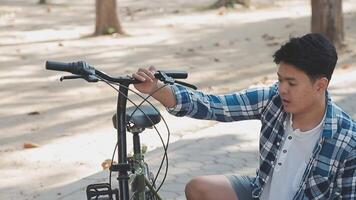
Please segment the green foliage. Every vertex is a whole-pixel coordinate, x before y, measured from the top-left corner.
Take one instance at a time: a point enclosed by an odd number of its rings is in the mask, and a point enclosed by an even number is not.
[[[142,154],[145,154],[146,153],[148,149],[147,145],[143,145],[145,144],[141,145],[141,150]]]
[[[210,6],[209,7],[209,8],[214,9],[222,7],[230,8],[234,8],[235,4],[240,4],[246,7],[249,7],[251,2],[250,1],[252,0],[217,0],[215,3]]]
[[[105,34],[112,34],[117,32],[115,28],[111,27],[107,27],[109,28],[106,28]]]

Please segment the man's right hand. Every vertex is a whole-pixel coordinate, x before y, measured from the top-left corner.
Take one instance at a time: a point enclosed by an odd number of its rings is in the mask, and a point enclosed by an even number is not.
[[[163,106],[170,108],[176,106],[176,98],[170,86],[168,86],[164,87],[164,84],[158,81],[154,76],[154,75],[157,70],[152,66],[147,69],[139,68],[137,72],[133,74],[132,73],[132,77],[138,80],[142,81],[142,83],[134,84],[134,86],[139,92],[152,95],[152,97],[159,101]]]
[[[134,86],[137,90],[141,92],[141,93],[150,94],[156,90],[157,88],[158,90],[158,84],[157,86],[158,81],[154,76],[155,72],[158,70],[154,69],[156,68],[152,66],[147,69],[141,68],[140,67],[136,73],[132,74],[132,77],[138,80],[142,81],[142,83],[134,84]]]

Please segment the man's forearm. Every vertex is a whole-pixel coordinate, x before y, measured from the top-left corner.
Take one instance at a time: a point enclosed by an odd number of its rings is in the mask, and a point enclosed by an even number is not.
[[[165,87],[164,87],[153,94],[152,97],[159,101],[161,104],[168,108],[171,108],[176,106],[176,98],[170,85],[169,85]],[[158,82],[157,84],[157,88],[159,88],[163,86],[163,83]]]

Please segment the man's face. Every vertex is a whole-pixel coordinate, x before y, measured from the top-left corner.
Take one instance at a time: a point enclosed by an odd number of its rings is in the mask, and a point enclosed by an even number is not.
[[[279,91],[285,111],[289,113],[295,114],[299,114],[311,111],[316,104],[320,103],[320,98],[323,92],[324,95],[324,88],[320,88],[320,80],[316,80],[315,82],[312,82],[307,75],[307,74],[292,65],[287,64],[282,62],[279,66],[277,74],[279,82]]]

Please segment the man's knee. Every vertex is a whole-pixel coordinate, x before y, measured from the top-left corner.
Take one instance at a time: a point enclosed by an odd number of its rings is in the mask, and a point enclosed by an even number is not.
[[[187,198],[187,200],[195,200],[204,199],[204,195],[206,194],[208,187],[207,189],[206,184],[204,180],[204,177],[195,177],[189,181],[186,185],[185,189],[185,193]]]
[[[229,181],[225,176],[221,175],[211,175],[209,176],[202,176],[196,177],[189,181],[185,189],[187,200],[214,200],[218,199],[231,200],[235,200],[237,199],[236,194]]]

